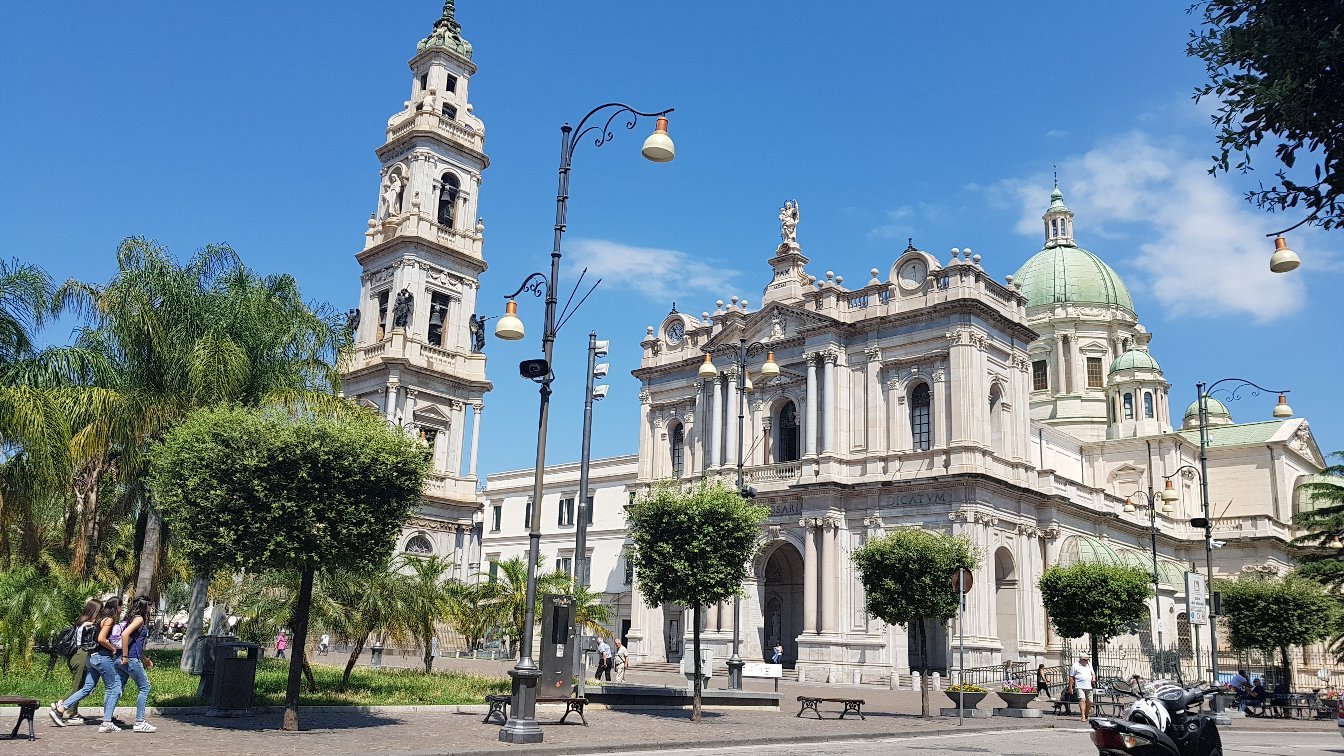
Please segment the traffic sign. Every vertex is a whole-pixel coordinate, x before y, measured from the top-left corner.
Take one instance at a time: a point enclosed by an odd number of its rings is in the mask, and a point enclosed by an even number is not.
[[[952,576],[952,586],[963,594],[969,593],[973,586],[974,580],[972,570],[963,567],[953,571]]]

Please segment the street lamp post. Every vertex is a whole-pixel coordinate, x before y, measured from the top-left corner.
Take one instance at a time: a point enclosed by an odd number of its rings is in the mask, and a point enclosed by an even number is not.
[[[1154,619],[1156,623],[1160,664],[1159,674],[1165,674],[1164,622],[1160,610],[1160,587],[1158,563],[1156,517],[1158,499],[1162,500],[1162,513],[1170,515],[1173,510],[1170,500],[1172,494],[1171,481],[1167,480],[1165,489],[1160,495],[1155,493],[1150,482],[1146,492],[1138,491],[1127,497],[1123,510],[1127,513],[1132,513],[1137,509],[1134,502],[1137,497],[1146,506],[1149,517],[1154,595]]]
[[[1202,522],[1205,534],[1206,570],[1206,580],[1211,597],[1214,589],[1212,555],[1213,547],[1211,509],[1209,496],[1207,459],[1208,439],[1208,400],[1210,395],[1221,383],[1235,384],[1228,387],[1230,400],[1237,400],[1239,391],[1248,387],[1254,396],[1262,392],[1279,393],[1279,400],[1273,411],[1273,416],[1280,419],[1290,417],[1293,413],[1286,401],[1288,390],[1274,391],[1262,387],[1248,380],[1239,378],[1223,378],[1210,385],[1200,382],[1196,383],[1197,391],[1200,448],[1200,478],[1202,509]],[[1210,601],[1209,623],[1212,684],[1218,684],[1218,663],[1217,618],[1214,602]],[[1221,711],[1221,701],[1215,696],[1214,705]]]
[[[498,734],[501,741],[513,743],[542,743],[543,735],[535,717],[536,693],[541,671],[532,658],[541,519],[541,506],[551,384],[554,378],[551,366],[554,340],[559,329],[573,312],[569,307],[556,318],[557,288],[560,269],[562,235],[566,227],[566,215],[572,154],[580,139],[601,128],[593,143],[600,148],[615,137],[610,126],[618,116],[629,114],[626,129],[633,129],[639,117],[657,117],[656,130],[643,142],[642,155],[653,162],[670,162],[674,156],[674,146],[667,132],[667,115],[672,109],[649,113],[639,111],[622,103],[606,103],[592,110],[573,128],[567,123],[561,126],[562,136],[550,276],[537,272],[527,277],[516,291],[507,297],[506,313],[497,321],[496,336],[505,340],[521,340],[524,336],[523,322],[517,317],[516,297],[525,292],[538,296],[545,294],[545,314],[542,342],[543,359],[521,362],[520,373],[540,383],[540,402],[528,553],[525,614],[518,662],[509,673],[512,679],[510,716]],[[604,125],[585,126],[594,115],[610,111]]]
[[[571,565],[571,575],[576,588],[587,588],[591,577],[586,555],[587,526],[591,510],[587,492],[589,487],[592,414],[594,401],[605,398],[607,386],[595,386],[595,380],[606,375],[607,365],[597,366],[596,359],[608,353],[609,341],[598,341],[596,332],[590,332],[589,339],[583,429],[582,434],[580,470],[574,559]],[[585,674],[582,649],[575,649],[573,660],[576,694],[584,696]]]
[[[697,372],[701,378],[712,379],[718,374],[712,362],[711,354],[715,352],[726,353],[732,358],[736,368],[736,389],[738,393],[737,441],[736,448],[736,487],[739,494],[746,498],[753,498],[756,491],[745,486],[744,461],[744,429],[746,394],[752,388],[747,375],[747,361],[753,352],[767,351],[767,358],[759,373],[760,379],[769,380],[779,377],[780,372],[773,355],[766,344],[759,342],[748,343],[744,337],[739,339],[738,344],[725,343],[713,349],[706,349],[706,360]],[[735,595],[733,609],[732,654],[726,663],[728,670],[728,689],[739,691],[742,687],[742,670],[745,664],[740,655],[740,595]]]

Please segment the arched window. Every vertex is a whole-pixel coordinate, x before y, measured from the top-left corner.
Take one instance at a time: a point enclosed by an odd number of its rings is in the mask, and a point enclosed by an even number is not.
[[[801,456],[800,449],[800,441],[801,437],[797,414],[796,405],[790,400],[780,408],[778,415],[778,442],[775,462],[790,462],[799,460]]]
[[[439,198],[437,213],[437,223],[450,229],[454,226],[456,202],[460,192],[460,181],[453,173],[445,173],[442,178],[442,185]]]
[[[1154,418],[1154,400],[1152,392],[1144,392],[1143,405],[1144,403],[1144,416],[1149,419]]]
[[[684,469],[684,453],[685,449],[684,428],[681,423],[675,423],[669,431],[671,465],[674,476],[681,477]]]
[[[416,535],[407,541],[403,551],[410,554],[427,555],[433,553],[433,547],[429,540],[423,535]]]
[[[910,392],[910,412],[911,434],[913,449],[919,451],[928,450],[932,447],[931,428],[931,400],[930,391],[927,383],[920,383]]]
[[[1124,415],[1124,420],[1133,420],[1135,416],[1134,397],[1132,393],[1125,393],[1123,397]]]
[[[1003,454],[1003,428],[1002,391],[998,383],[991,386],[988,399],[989,405],[990,434],[991,447],[996,453]]]

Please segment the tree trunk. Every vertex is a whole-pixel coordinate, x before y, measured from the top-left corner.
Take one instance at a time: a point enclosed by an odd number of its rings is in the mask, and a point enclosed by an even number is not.
[[[701,642],[701,607],[697,605],[693,609],[693,670],[694,672],[692,721],[701,721],[702,699]]]
[[[432,670],[433,660],[432,651],[433,653],[433,646],[434,630],[433,632],[432,622],[424,637],[423,660],[425,674],[429,674]]]
[[[1092,666],[1098,682],[1100,677],[1098,671],[1100,668],[1100,660],[1098,655],[1099,651],[1099,639],[1096,633],[1089,634],[1091,651],[1091,657]]]
[[[306,651],[305,651],[302,668],[304,676],[308,684],[310,693],[317,693],[318,689],[316,681]]]
[[[1285,680],[1292,686],[1293,680],[1288,646],[1280,644],[1279,649],[1281,654],[1283,675]]]
[[[72,557],[72,565],[78,577],[88,578],[92,567],[92,557],[96,550],[96,542],[98,513],[98,492],[103,468],[101,462],[94,462],[89,466],[81,477],[76,489],[76,496],[78,500],[78,519]]]
[[[344,668],[341,684],[343,690],[348,687],[349,679],[370,633],[366,632],[357,640]]]
[[[286,731],[295,732],[299,731],[298,707],[302,681],[301,677],[306,658],[306,651],[308,628],[315,569],[310,566],[304,566],[301,583],[293,620],[293,642],[291,646],[293,653],[291,658],[287,684],[285,708],[282,729]]]
[[[188,619],[183,641],[183,651],[179,670],[189,673],[195,673],[199,670],[201,651],[198,647],[198,642],[202,635],[204,614],[206,606],[210,576],[198,570],[192,579],[191,588],[187,610]]]
[[[144,596],[153,599],[152,591],[161,551],[162,531],[162,518],[157,509],[150,507],[147,512],[144,536],[141,551],[135,589],[135,596]]]
[[[923,668],[921,676],[921,717],[931,717],[930,710],[930,678],[928,658],[928,650],[927,633],[924,622],[921,618],[916,624],[920,647],[920,656]]]

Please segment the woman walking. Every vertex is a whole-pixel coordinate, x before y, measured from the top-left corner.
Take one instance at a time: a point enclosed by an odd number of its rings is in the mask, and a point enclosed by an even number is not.
[[[121,652],[112,642],[112,632],[116,624],[122,603],[119,597],[105,599],[95,624],[95,648],[88,658],[89,667],[102,680],[104,687],[104,702],[102,723],[99,728],[98,733],[119,732],[121,728],[113,721],[116,704],[120,697],[122,685],[117,670],[115,657]]]
[[[146,671],[153,666],[152,661],[144,655],[144,648],[149,636],[148,624],[150,611],[148,598],[142,596],[136,598],[131,607],[123,619],[124,627],[121,634],[121,645],[119,671],[122,686],[128,677],[135,682],[138,690],[135,721],[132,731],[142,733],[152,733],[157,729],[145,720],[146,707],[151,687]]]
[[[1038,696],[1043,694],[1046,699],[1050,699],[1050,688],[1046,673],[1046,669],[1044,664],[1039,664],[1036,673],[1036,684]]]
[[[64,726],[68,724],[83,724],[84,720],[78,713],[78,704],[95,689],[99,676],[89,665],[89,653],[96,648],[96,621],[102,609],[102,602],[90,597],[86,603],[80,616],[74,624],[75,630],[75,651],[66,661],[72,676],[72,689],[64,700],[53,703],[50,710],[50,715],[56,726]]]

